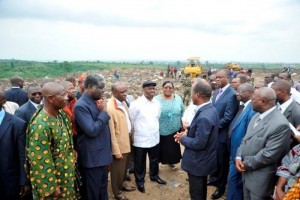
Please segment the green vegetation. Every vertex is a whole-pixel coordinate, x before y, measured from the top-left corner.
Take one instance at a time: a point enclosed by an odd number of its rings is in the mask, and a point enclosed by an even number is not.
[[[69,73],[82,72],[90,70],[118,69],[135,68],[152,68],[161,69],[165,70],[168,64],[174,66],[180,67],[184,67],[186,61],[151,61],[129,62],[113,62],[91,61],[81,61],[67,62],[69,61],[59,62],[55,61],[49,62],[25,61],[19,60],[0,60],[0,78],[9,78],[15,75],[20,76],[24,78],[30,78],[53,77],[62,76]],[[300,69],[300,64],[293,64],[271,63],[238,63],[245,69],[254,68],[265,69],[281,69],[285,66],[289,66],[293,69]],[[210,67],[217,68],[222,68],[225,63],[211,63],[206,61],[203,69],[207,69]]]
[[[84,61],[68,62],[69,61],[59,62],[56,61],[50,62],[22,61],[16,60],[2,60],[0,63],[0,68],[1,72],[0,74],[0,78],[9,78],[15,75],[20,76],[24,78],[35,78],[35,77],[39,78],[47,76],[48,77],[53,77],[62,76],[69,73],[79,72],[78,71],[82,72],[90,70],[96,70],[128,68],[161,68],[164,66],[151,63],[147,64],[143,63],[125,63],[103,62],[97,61],[93,62],[89,61]]]

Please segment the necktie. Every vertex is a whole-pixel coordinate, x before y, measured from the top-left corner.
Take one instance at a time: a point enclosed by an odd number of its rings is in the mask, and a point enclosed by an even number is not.
[[[216,100],[214,101],[217,101],[219,99],[222,94],[223,90],[221,89],[220,89],[217,96],[216,95]]]

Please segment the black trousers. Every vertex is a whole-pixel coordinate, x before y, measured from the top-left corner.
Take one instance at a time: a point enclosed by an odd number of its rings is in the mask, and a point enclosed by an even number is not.
[[[217,170],[211,175],[210,180],[214,182],[216,179],[217,185],[217,189],[221,191],[225,191],[226,187],[228,174],[229,170],[229,155],[227,145],[227,143],[218,143],[217,152]]]
[[[149,148],[134,147],[134,164],[136,184],[144,184],[145,180],[146,168],[146,157],[148,152],[150,167],[150,177],[151,179],[155,179],[158,177],[159,165],[159,144],[156,145],[156,146]]]
[[[188,173],[189,185],[189,191],[191,200],[206,200],[207,194],[207,176],[195,176]]]
[[[107,190],[108,184],[108,166],[100,166],[102,167],[88,168],[80,167],[80,171],[82,179],[81,196],[83,200],[108,200],[108,194]]]

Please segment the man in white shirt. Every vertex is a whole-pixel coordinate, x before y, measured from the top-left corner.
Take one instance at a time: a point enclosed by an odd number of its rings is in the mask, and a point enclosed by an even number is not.
[[[193,104],[193,102],[191,101],[188,106],[185,110],[183,116],[182,115],[182,120],[183,128],[186,129],[189,127],[195,115],[197,108],[197,106]],[[191,91],[193,91],[194,86],[203,79],[199,78],[193,78],[191,81]]]
[[[300,92],[298,92],[295,88],[291,87],[290,91],[291,97],[293,100],[300,104]],[[291,75],[288,73],[280,73],[279,75],[279,79],[282,79],[288,81],[291,85],[292,87],[293,85],[293,80],[291,79]]]
[[[291,83],[286,80],[284,80],[280,79],[273,84],[272,87],[276,94],[277,107],[280,111],[287,119],[293,126],[297,128],[300,124],[300,106],[296,101],[292,99],[290,94],[291,88]],[[296,145],[300,142],[300,138],[298,135],[298,137],[293,134],[292,133],[293,142],[291,146],[292,147]]]
[[[135,177],[137,186],[139,191],[143,193],[145,192],[144,184],[145,180],[144,179],[146,172],[146,157],[148,152],[149,157],[150,169],[150,177],[151,181],[155,181],[160,184],[166,184],[166,181],[162,180],[158,175],[159,169],[159,119],[161,112],[160,105],[158,101],[153,98],[155,94],[155,89],[156,83],[151,81],[145,81],[142,86],[143,88],[143,96],[132,102],[129,108],[129,115],[133,125],[134,129],[134,161]]]

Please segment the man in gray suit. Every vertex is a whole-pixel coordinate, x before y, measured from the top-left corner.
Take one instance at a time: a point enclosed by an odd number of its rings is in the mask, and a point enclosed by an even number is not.
[[[296,127],[300,125],[300,104],[299,104],[291,98],[291,85],[289,81],[280,79],[273,83],[271,87],[275,91],[276,95],[276,99],[279,105],[277,105],[277,106],[280,111],[294,127]],[[300,142],[300,138],[298,135],[298,137],[293,134],[292,136],[293,140],[291,147],[295,146],[296,145]]]
[[[243,176],[244,200],[260,200],[269,199],[273,193],[274,187],[276,183],[276,177],[275,173],[278,165],[285,154],[289,151],[290,131],[289,125],[286,119],[276,108],[275,103],[276,95],[273,89],[265,87],[256,90],[251,98],[252,102],[253,108],[258,113],[254,115],[250,122],[245,136],[237,152],[237,156],[235,160],[235,164],[238,171],[243,173],[242,178]]]

